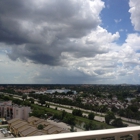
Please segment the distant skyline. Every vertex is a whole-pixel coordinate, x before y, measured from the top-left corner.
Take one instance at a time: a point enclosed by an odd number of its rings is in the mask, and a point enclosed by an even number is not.
[[[62,0],[1,0],[0,3],[0,84],[120,84],[124,83],[129,84],[140,84],[140,7],[140,0]]]

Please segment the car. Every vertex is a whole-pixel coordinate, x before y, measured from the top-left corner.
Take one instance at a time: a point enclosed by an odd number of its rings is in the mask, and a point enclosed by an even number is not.
[[[52,120],[54,118],[52,116],[48,118],[48,120]]]

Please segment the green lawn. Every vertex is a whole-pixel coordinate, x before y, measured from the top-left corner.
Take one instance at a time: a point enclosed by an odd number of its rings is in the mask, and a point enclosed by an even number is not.
[[[48,112],[52,114],[58,113],[62,112],[61,111],[50,108],[45,107],[33,104],[32,105],[33,110],[34,109],[45,110],[47,114],[47,112]],[[91,121],[99,127],[103,129],[106,129],[113,128],[115,127],[106,124],[106,123],[99,122],[97,121],[93,120]],[[88,119],[83,117],[75,116],[76,120],[76,121],[78,124],[83,123],[89,123],[91,120]]]
[[[100,126],[105,129],[114,128],[113,126],[109,125],[105,124],[107,123],[99,122],[94,120],[90,120],[86,118],[82,117],[76,116],[76,121],[79,122],[89,123],[91,121],[98,126]]]
[[[46,107],[33,104],[30,106],[34,109],[41,109],[42,111],[42,109],[46,111],[47,112],[54,114],[55,113],[59,113],[60,111],[50,108],[48,108]]]
[[[73,110],[73,107],[67,107],[60,105],[58,105],[50,103],[48,104],[50,105],[63,108],[66,109]],[[104,117],[104,115],[102,115],[94,113],[96,116],[100,116]],[[83,111],[81,112],[86,113],[87,113],[87,114],[91,112]]]

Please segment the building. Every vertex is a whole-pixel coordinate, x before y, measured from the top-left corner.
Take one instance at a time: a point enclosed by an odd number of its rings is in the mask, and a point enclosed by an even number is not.
[[[0,117],[3,118],[9,119],[18,118],[23,120],[27,120],[28,116],[29,118],[29,113],[31,112],[31,108],[26,106],[24,106],[12,105],[12,101],[3,101],[5,102],[0,102]]]
[[[72,93],[77,94],[77,92],[69,89],[53,89],[51,90],[47,90],[46,93],[48,93],[52,94],[57,92],[58,93],[65,93],[66,94],[68,92],[74,92]]]
[[[28,118],[27,121],[26,121],[16,118],[8,121],[8,126],[11,133],[15,135],[13,136],[20,137],[34,136],[41,135],[55,134],[62,133],[68,133],[69,131],[64,130],[64,129],[49,123],[49,122],[45,121],[47,120],[37,118],[37,117],[32,116]],[[43,129],[41,130],[38,129],[39,124],[40,125],[43,125]]]
[[[118,101],[118,100],[117,96],[113,96],[112,99],[114,101]]]
[[[27,135],[31,137],[26,137],[26,140],[85,140],[89,139],[100,140],[140,140],[140,126],[137,126],[133,127],[117,128],[101,130],[86,131],[82,132],[69,133],[57,134],[48,135],[43,133],[39,131],[36,133],[36,132],[31,134],[33,135]],[[25,140],[25,137],[20,137],[22,138],[12,138],[12,140]],[[39,134],[41,136],[37,136],[36,138],[36,134]],[[11,140],[11,138],[7,138],[6,140]],[[6,139],[2,139],[0,140],[4,140]]]

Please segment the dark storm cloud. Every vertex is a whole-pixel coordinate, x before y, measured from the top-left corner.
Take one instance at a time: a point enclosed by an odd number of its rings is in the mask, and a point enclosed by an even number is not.
[[[79,40],[78,44],[70,39],[79,39],[88,34],[97,27],[100,22],[99,15],[95,12],[94,14],[91,10],[88,2],[83,0],[66,0],[68,1],[62,0],[42,0],[38,1],[32,0],[0,0],[0,41],[10,45],[10,44],[14,45],[11,51],[8,55],[12,60],[16,60],[18,58],[25,62],[28,59],[32,60],[35,63],[39,63],[51,65],[61,65],[63,62],[61,56],[62,52],[68,52],[72,53],[74,57],[88,57],[93,56],[97,53],[104,53],[98,49],[98,44],[94,48],[87,44],[82,44]]]

